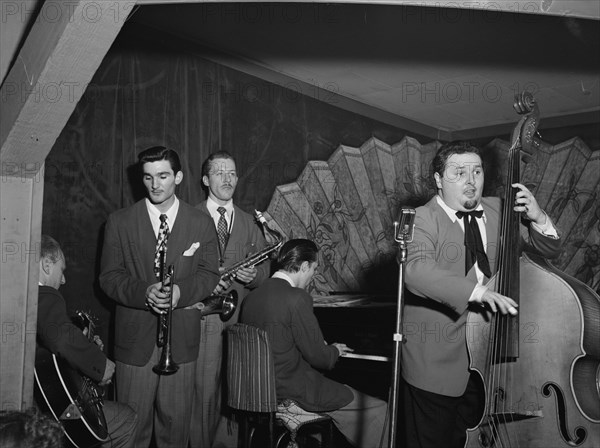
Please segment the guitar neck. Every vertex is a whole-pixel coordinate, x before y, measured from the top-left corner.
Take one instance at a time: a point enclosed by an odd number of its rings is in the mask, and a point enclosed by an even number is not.
[[[91,315],[83,311],[77,310],[74,317],[74,322],[85,334],[87,329],[87,337],[89,341],[93,341],[95,333],[95,325],[91,316]]]

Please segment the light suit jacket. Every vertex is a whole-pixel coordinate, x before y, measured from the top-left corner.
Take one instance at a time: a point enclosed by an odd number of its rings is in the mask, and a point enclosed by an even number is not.
[[[477,282],[475,267],[465,277],[464,233],[458,221],[453,223],[434,197],[426,204],[416,209],[413,243],[408,244],[405,278],[407,292],[405,304],[403,329],[406,341],[402,349],[402,375],[409,384],[427,391],[448,396],[461,396],[465,391],[469,375],[469,364],[466,340],[466,327],[468,300]],[[499,198],[483,198],[482,203],[486,218],[487,250],[492,276],[496,271],[501,203]],[[556,257],[560,252],[560,240],[545,236],[535,230],[529,229],[530,248],[546,257]]]

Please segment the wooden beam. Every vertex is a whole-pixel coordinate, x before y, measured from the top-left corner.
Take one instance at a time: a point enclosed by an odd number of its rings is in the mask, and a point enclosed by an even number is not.
[[[0,86],[14,58],[18,53],[19,48],[21,44],[25,39],[28,30],[35,19],[35,13],[40,7],[43,0],[13,0],[0,2]]]
[[[0,201],[0,213],[2,217],[2,223],[0,227],[1,249],[0,277],[2,281],[0,304],[0,410],[20,410],[30,406],[33,399],[33,375],[36,335],[38,280],[38,266],[41,235],[43,191],[43,182],[40,178],[30,177],[22,179],[14,177],[4,177],[1,182]]]
[[[600,20],[600,11],[597,0],[555,0],[551,1],[535,0],[441,0],[370,0],[366,2],[362,0],[325,0],[321,1],[307,0],[299,0],[298,3],[312,3],[373,4],[428,7],[471,10],[482,10],[492,14],[501,12],[531,14],[551,15]],[[138,4],[145,5],[179,3],[239,3],[240,0],[138,0]],[[278,3],[282,0],[263,0],[262,3]]]
[[[3,176],[35,176],[71,114],[134,5],[134,1],[69,1],[46,1],[45,2],[15,62],[0,89],[0,158]]]
[[[43,171],[44,161],[135,4],[131,1],[48,0],[43,5],[16,59],[0,89],[0,203],[1,209],[0,242],[2,246],[0,272],[2,280],[1,294],[0,409],[21,409],[32,405],[33,377],[37,307],[38,254],[41,233],[43,190]]]

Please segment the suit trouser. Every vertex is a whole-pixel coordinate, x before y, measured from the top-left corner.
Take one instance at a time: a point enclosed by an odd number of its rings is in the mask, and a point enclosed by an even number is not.
[[[433,393],[414,387],[403,380],[404,428],[406,435],[405,447],[416,448],[438,448],[442,446],[449,448],[461,448],[465,445],[467,428],[475,426],[484,411],[484,401],[479,388],[471,375],[464,395],[457,397],[451,397]]]
[[[152,367],[159,362],[161,349],[156,347],[148,363],[141,367],[130,365],[116,361],[117,389],[117,395],[118,401],[128,404],[137,412],[138,420],[134,444],[135,448],[147,448],[151,443],[153,427],[157,448],[168,447],[177,448],[186,447],[188,443],[196,362],[180,363],[178,371],[171,375],[158,375],[152,371]]]
[[[190,442],[191,448],[210,448],[213,444],[218,423],[221,416],[222,396],[222,380],[221,376],[223,351],[223,330],[224,326],[219,315],[209,315],[204,317],[201,323],[201,334],[198,358],[196,362],[195,382],[193,398],[190,434]]]
[[[331,417],[339,430],[355,447],[362,448],[387,448],[389,437],[389,431],[386,426],[388,406],[386,402],[379,399],[360,392],[346,385],[352,391],[354,398],[349,404],[337,410],[324,413]]]
[[[135,432],[137,423],[137,416],[133,409],[127,405],[118,402],[108,401],[104,401],[103,410],[107,424],[109,435],[109,440],[101,445],[104,448],[133,448],[135,440],[133,436]]]

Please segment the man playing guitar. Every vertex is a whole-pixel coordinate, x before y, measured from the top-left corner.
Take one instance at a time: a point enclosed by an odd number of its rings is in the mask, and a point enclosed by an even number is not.
[[[137,423],[137,415],[129,406],[116,402],[102,401],[101,393],[97,393],[96,384],[103,386],[110,384],[115,370],[115,363],[106,357],[101,348],[102,344],[98,337],[91,338],[75,325],[68,316],[65,301],[58,289],[65,281],[64,272],[66,265],[64,254],[58,242],[47,235],[42,235],[39,265],[39,285],[36,362],[36,401],[39,406],[50,411],[62,425],[68,440],[75,446],[131,447],[133,442],[132,436]],[[79,390],[67,390],[73,389],[71,380],[74,375],[78,376]],[[87,407],[93,413],[89,416],[81,410]]]

